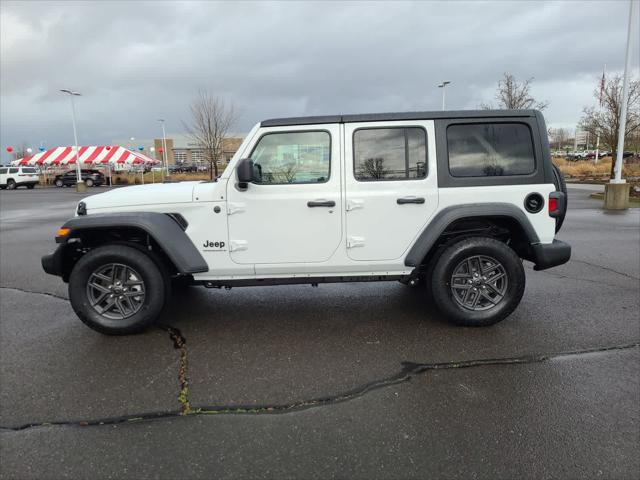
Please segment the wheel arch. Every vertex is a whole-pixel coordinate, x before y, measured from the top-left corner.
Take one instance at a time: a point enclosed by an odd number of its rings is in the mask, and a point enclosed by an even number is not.
[[[61,244],[61,276],[66,280],[78,259],[89,250],[105,244],[129,244],[148,251],[152,256],[161,260],[169,273],[186,275],[208,271],[208,265],[184,230],[184,226],[168,214],[153,212],[97,214],[76,217],[66,222],[62,228],[68,228],[71,232],[65,237],[55,239]]]
[[[524,212],[513,205],[504,203],[487,203],[483,204],[470,204],[451,206],[440,211],[429,223],[419,236],[405,258],[405,265],[417,268],[428,263],[439,248],[463,237],[476,236],[488,236],[502,239],[510,245],[521,258],[530,259],[532,255],[530,246],[539,242],[539,238],[534,228]]]

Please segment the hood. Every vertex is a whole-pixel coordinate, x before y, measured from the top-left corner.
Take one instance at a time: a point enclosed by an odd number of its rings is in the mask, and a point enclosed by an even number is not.
[[[192,201],[194,187],[202,182],[195,181],[191,182],[165,183],[150,184],[118,188],[82,199],[86,206],[87,210],[115,208],[120,207],[134,207],[146,205],[163,204],[183,203]]]

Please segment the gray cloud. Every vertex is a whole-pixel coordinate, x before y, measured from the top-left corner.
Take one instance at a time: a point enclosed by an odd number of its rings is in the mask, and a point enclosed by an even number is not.
[[[592,93],[605,63],[611,71],[623,70],[628,6],[626,1],[580,2],[353,2],[216,2],[2,2],[0,13],[0,115],[2,148],[25,141],[35,147],[42,141],[49,146],[71,143],[68,100],[57,89],[72,88],[84,93],[77,105],[81,142],[87,144],[105,143],[115,138],[158,136],[157,117],[166,117],[168,131],[182,132],[182,120],[188,120],[188,104],[197,88],[207,88],[233,102],[242,112],[236,131],[247,131],[253,123],[268,117],[332,113],[413,110],[437,110],[440,106],[440,91],[434,86],[445,78],[453,82],[448,91],[448,108],[473,108],[492,99],[497,81],[506,70],[521,78],[535,77],[533,92],[539,99],[551,101],[545,116],[550,124],[570,125],[576,122],[584,105],[593,103]],[[637,64],[637,41],[634,54]]]

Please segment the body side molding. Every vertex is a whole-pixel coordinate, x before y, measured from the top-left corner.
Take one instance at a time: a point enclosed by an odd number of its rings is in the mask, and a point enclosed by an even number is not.
[[[405,258],[405,265],[414,267],[419,265],[440,236],[452,222],[463,218],[492,216],[513,218],[522,226],[530,244],[539,243],[539,238],[534,228],[523,211],[511,204],[503,203],[484,203],[480,204],[466,204],[449,206],[437,213],[421,233]]]

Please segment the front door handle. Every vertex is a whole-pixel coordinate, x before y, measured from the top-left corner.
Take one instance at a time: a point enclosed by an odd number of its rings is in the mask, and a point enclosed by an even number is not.
[[[327,200],[317,200],[313,201],[309,201],[307,202],[307,206],[311,208],[314,207],[335,207],[336,204],[335,201]]]
[[[425,198],[423,197],[402,197],[397,199],[397,204],[401,205],[406,204],[424,204],[425,202]]]

